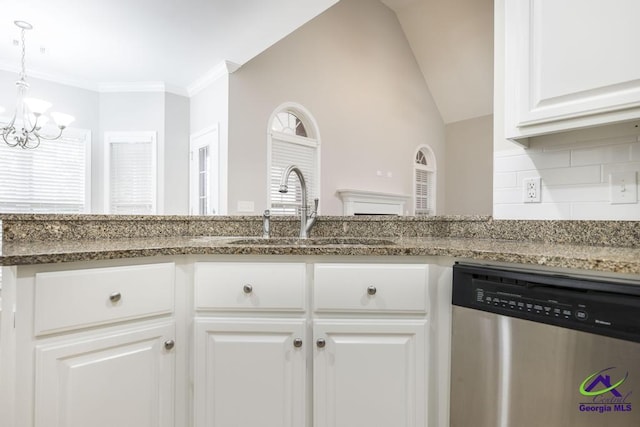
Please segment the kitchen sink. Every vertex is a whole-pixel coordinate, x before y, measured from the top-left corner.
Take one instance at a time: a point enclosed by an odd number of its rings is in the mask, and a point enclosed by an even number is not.
[[[360,246],[384,246],[397,244],[393,240],[373,238],[343,237],[322,237],[302,239],[300,238],[257,238],[245,238],[229,241],[230,244],[239,245],[258,245],[281,246],[324,246],[337,245]]]

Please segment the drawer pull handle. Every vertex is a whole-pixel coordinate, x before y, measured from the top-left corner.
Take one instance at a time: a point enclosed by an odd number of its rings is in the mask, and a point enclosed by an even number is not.
[[[298,348],[302,347],[303,342],[301,338],[295,338],[293,342],[294,347]]]
[[[370,285],[369,287],[368,285],[367,291],[368,295],[375,295],[377,291],[376,287],[372,285]]]
[[[173,349],[175,345],[175,341],[173,340],[168,340],[164,342],[164,348],[167,350],[171,350]]]
[[[251,284],[245,284],[243,287],[243,292],[246,294],[251,294],[253,290],[253,288]]]
[[[120,301],[122,296],[120,292],[114,292],[110,294],[109,299],[112,302],[110,303],[114,303],[114,304]]]
[[[320,348],[324,348],[326,345],[326,341],[323,339],[321,338],[317,340],[316,343],[319,349]]]

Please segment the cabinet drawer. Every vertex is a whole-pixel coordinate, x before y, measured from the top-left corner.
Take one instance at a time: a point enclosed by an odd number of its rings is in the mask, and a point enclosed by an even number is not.
[[[305,283],[306,271],[305,264],[297,263],[196,263],[195,270],[195,309],[234,310],[271,310],[302,311],[305,307]]]
[[[427,280],[427,265],[400,265],[384,264],[380,265],[362,264],[316,264],[314,275],[314,306],[316,311],[362,311],[385,312],[426,312],[427,306],[426,284]]]
[[[131,319],[169,313],[173,312],[175,269],[173,262],[138,266],[127,266],[53,272],[37,273],[35,279],[35,335],[74,329]]]

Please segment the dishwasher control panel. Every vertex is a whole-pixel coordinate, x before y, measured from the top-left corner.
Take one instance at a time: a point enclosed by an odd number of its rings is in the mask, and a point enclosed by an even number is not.
[[[640,342],[640,322],[637,317],[640,312],[640,286],[628,283],[610,282],[602,279],[588,280],[584,278],[525,271],[509,270],[455,264],[454,269],[453,292],[453,304],[483,311],[609,336]]]

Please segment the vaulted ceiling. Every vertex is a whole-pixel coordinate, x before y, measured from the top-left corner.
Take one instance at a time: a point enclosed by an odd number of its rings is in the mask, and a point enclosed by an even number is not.
[[[13,20],[26,20],[35,27],[27,33],[27,72],[33,76],[96,90],[102,85],[115,82],[163,82],[169,90],[184,92],[187,87],[224,60],[243,64],[334,4],[339,0],[99,0],[5,0],[0,21],[0,69],[17,71],[19,63],[19,30],[13,24]],[[491,114],[493,85],[493,0],[381,0],[396,13],[445,123]]]

